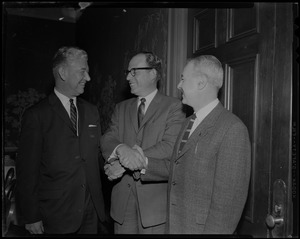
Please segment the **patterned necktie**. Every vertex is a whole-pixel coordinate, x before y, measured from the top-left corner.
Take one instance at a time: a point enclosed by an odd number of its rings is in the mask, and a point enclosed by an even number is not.
[[[141,98],[140,100],[141,102],[138,108],[138,127],[140,127],[142,121],[144,116],[145,107],[145,103],[146,99],[145,98]]]
[[[74,129],[77,134],[77,111],[75,106],[73,102],[73,99],[70,99],[70,118]]]
[[[183,148],[189,137],[190,132],[194,122],[196,118],[196,114],[193,114],[192,117],[191,117],[186,130],[182,138],[179,149],[178,153],[180,153]]]

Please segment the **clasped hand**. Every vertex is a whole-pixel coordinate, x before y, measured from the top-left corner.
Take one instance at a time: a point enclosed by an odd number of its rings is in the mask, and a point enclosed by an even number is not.
[[[131,148],[128,146],[124,144],[119,146],[116,151],[119,160],[116,160],[111,163],[105,165],[104,167],[105,173],[108,177],[109,180],[113,180],[122,177],[123,174],[126,170],[126,168],[132,171],[139,170],[146,168],[146,160],[143,151],[139,146],[135,145]]]
[[[124,145],[119,146],[116,151],[117,154],[120,162],[122,166],[131,170],[132,171],[136,170],[140,170],[146,167],[146,160],[144,155],[140,153],[137,149],[140,146],[134,145],[132,149],[128,146],[124,144]]]

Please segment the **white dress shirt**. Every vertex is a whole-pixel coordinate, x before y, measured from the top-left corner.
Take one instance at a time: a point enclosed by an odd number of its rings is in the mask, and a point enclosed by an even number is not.
[[[138,108],[141,102],[140,99],[142,98],[146,98],[144,99],[146,100],[144,104],[145,104],[145,107],[144,114],[146,114],[146,112],[150,104],[158,91],[158,89],[157,89],[145,97],[138,97],[138,104],[137,106]]]
[[[196,112],[196,118],[190,131],[189,138],[193,132],[197,127],[210,112],[216,107],[219,102],[218,98],[216,99],[207,105]]]

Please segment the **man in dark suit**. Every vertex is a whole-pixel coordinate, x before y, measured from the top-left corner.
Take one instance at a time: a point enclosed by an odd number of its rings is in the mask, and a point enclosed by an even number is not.
[[[175,98],[166,96],[157,91],[157,82],[161,76],[161,62],[159,58],[152,53],[144,52],[136,55],[130,60],[126,76],[131,88],[131,92],[139,97],[129,99],[117,104],[112,117],[112,122],[109,129],[101,138],[101,147],[103,155],[108,163],[105,167],[106,173],[111,180],[116,179],[116,183],[112,189],[111,206],[111,215],[114,220],[114,225],[115,233],[127,234],[131,233],[136,234],[157,234],[164,233],[166,219],[167,197],[167,180],[157,183],[149,182],[145,184],[140,181],[141,174],[145,173],[145,162],[136,149],[137,144],[143,149],[146,156],[161,159],[171,156],[176,138],[179,132],[181,125],[185,118],[180,100]],[[142,118],[139,121],[139,114]]]
[[[17,193],[16,197],[21,219],[28,231],[33,234],[67,234],[71,233],[88,234],[97,234],[98,219],[103,222],[105,218],[104,201],[101,189],[100,172],[99,159],[100,132],[99,115],[96,107],[89,103],[77,97],[84,92],[85,84],[90,81],[87,52],[76,47],[62,47],[56,53],[53,60],[53,72],[55,80],[54,92],[41,102],[27,110],[23,117],[18,159],[16,167],[17,171]]]
[[[247,128],[239,118],[223,107],[217,98],[218,92],[223,83],[223,71],[222,66],[218,59],[213,56],[206,55],[191,59],[184,68],[181,82],[177,85],[183,96],[182,102],[194,108],[194,114],[188,118],[183,125],[176,142],[172,159],[160,160],[148,157],[148,163],[146,173],[140,177],[143,182],[169,180],[168,187],[168,210],[167,233],[188,234],[233,234],[240,219],[247,197],[250,177],[251,161],[251,147]],[[138,151],[143,154],[142,149],[137,147]]]

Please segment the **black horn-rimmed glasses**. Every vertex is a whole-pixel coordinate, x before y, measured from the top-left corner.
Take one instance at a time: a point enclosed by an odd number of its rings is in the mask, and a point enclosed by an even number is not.
[[[124,70],[124,73],[126,77],[128,74],[129,73],[133,76],[137,75],[136,74],[136,70],[149,70],[154,68],[152,67],[141,67],[137,68],[132,68],[129,70]]]

